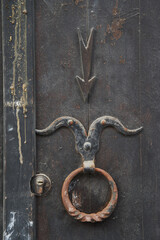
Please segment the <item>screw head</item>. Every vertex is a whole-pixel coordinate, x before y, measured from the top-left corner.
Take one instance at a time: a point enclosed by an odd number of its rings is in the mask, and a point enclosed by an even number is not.
[[[70,125],[73,125],[73,120],[68,120],[68,124]]]
[[[102,125],[105,125],[106,124],[106,120],[104,118],[101,122]]]
[[[83,147],[85,147],[83,148],[87,151],[91,150],[91,143],[89,142],[85,142]]]

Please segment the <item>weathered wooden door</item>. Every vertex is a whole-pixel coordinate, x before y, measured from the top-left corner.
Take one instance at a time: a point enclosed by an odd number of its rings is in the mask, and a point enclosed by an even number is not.
[[[160,99],[159,42],[160,35],[159,26],[159,11],[160,3],[155,0],[54,0],[2,0],[3,62],[3,79],[4,97],[3,107],[4,149],[3,174],[4,178],[3,203],[3,240],[69,240],[91,240],[160,240],[160,212],[159,208],[160,196],[160,146],[159,103]]]

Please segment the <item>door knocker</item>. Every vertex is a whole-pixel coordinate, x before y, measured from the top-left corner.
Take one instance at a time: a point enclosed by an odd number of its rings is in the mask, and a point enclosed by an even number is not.
[[[118,132],[124,135],[134,135],[138,133],[142,130],[142,127],[135,129],[131,130],[126,128],[118,119],[110,116],[104,116],[97,119],[92,123],[89,129],[88,135],[85,129],[81,122],[74,118],[68,116],[64,116],[59,118],[54,121],[46,128],[42,130],[36,130],[36,133],[40,135],[49,135],[55,132],[58,128],[63,127],[67,127],[71,129],[75,137],[75,141],[76,149],[80,154],[82,158],[82,167],[77,169],[70,173],[63,183],[62,192],[62,201],[67,212],[76,219],[82,222],[100,222],[109,217],[115,208],[117,203],[118,197],[118,192],[116,184],[112,177],[105,171],[99,168],[95,168],[95,156],[99,149],[99,141],[100,135],[103,129],[110,126],[115,128]],[[90,214],[82,212],[76,209],[70,201],[68,191],[69,185],[75,176],[83,171],[86,172],[93,172],[95,171],[101,174],[108,180],[111,192],[110,200],[106,204],[105,208],[103,210],[96,213],[90,213]]]

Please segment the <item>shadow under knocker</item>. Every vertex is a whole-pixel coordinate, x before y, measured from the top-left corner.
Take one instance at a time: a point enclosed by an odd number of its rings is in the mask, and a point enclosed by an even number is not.
[[[82,158],[82,163],[83,163],[82,167],[75,170],[71,173],[68,176],[65,180],[63,184],[62,191],[62,199],[64,206],[68,213],[76,219],[82,222],[100,222],[111,215],[116,206],[118,198],[118,192],[116,184],[111,176],[105,171],[99,168],[95,168],[95,156],[99,149],[99,141],[101,133],[104,128],[109,126],[113,127],[120,133],[124,135],[134,135],[140,132],[144,128],[142,127],[131,130],[125,127],[117,118],[110,116],[103,116],[95,120],[91,125],[89,129],[88,135],[84,127],[80,121],[72,117],[66,116],[62,117],[58,118],[54,121],[46,128],[42,130],[36,130],[36,133],[40,135],[49,135],[53,133],[61,127],[67,127],[72,130],[75,137],[75,144],[77,152],[79,152]],[[95,171],[101,174],[108,180],[111,191],[111,196],[109,201],[103,210],[96,213],[85,213],[78,210],[74,207],[69,198],[68,189],[70,183],[75,176],[83,171],[86,172],[93,172]]]

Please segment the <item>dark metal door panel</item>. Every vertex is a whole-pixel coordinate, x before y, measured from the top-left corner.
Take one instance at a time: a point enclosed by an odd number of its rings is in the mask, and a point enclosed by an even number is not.
[[[124,0],[37,0],[33,1],[18,0],[14,1],[2,1],[3,42],[4,122],[4,161],[3,168],[4,184],[3,197],[4,201],[3,212],[4,240],[14,239],[61,240],[73,239],[112,240],[160,240],[160,214],[159,209],[160,193],[159,186],[160,154],[159,147],[160,137],[159,115],[160,87],[159,83],[160,73],[159,66],[160,62],[159,53],[159,9],[160,5],[158,1]],[[83,223],[74,219],[66,212],[61,199],[61,191],[64,180],[72,171],[82,166],[81,157],[75,149],[75,140],[72,133],[64,127],[49,136],[37,136],[37,144],[35,148],[35,98],[34,89],[36,93],[36,123],[37,129],[44,129],[54,120],[63,116],[71,116],[81,122],[87,131],[95,119],[105,115],[117,118],[128,128],[134,129],[143,125],[143,133],[133,136],[124,136],[120,134],[113,128],[108,128],[103,131],[99,143],[100,147],[95,160],[96,167],[103,169],[112,176],[118,186],[118,203],[112,215],[103,222],[95,223]],[[74,206],[81,211],[89,213],[102,210],[110,196],[109,184],[102,175],[89,173],[78,175],[71,183],[69,189],[70,198]],[[51,179],[52,187],[46,196],[37,197],[30,191],[30,178],[35,175],[35,151],[37,152],[36,161],[36,172],[45,174]],[[34,80],[34,50],[36,69],[36,87]],[[85,80],[92,79],[84,86],[80,78]],[[93,43],[89,38],[93,27]],[[84,97],[77,82],[79,81]],[[84,100],[89,92],[89,99]],[[35,46],[34,43],[34,30],[35,32]]]
[[[87,130],[91,123],[97,118],[104,115],[109,115],[117,117],[126,125],[132,129],[143,124],[144,128],[142,135],[131,137],[122,136],[112,129],[107,129],[103,132],[100,142],[100,150],[96,156],[96,166],[106,170],[112,175],[118,186],[119,194],[118,205],[110,218],[101,223],[80,223],[69,216],[63,206],[61,199],[61,189],[63,182],[69,173],[80,166],[81,162],[79,155],[75,151],[73,135],[66,129],[62,129],[50,136],[42,137],[37,135],[37,163],[38,171],[46,174],[52,179],[52,189],[48,197],[37,198],[37,228],[38,240],[44,239],[93,239],[115,239],[127,239],[138,240],[145,239],[158,240],[160,236],[158,219],[160,218],[158,204],[160,198],[158,173],[159,169],[159,133],[160,127],[158,122],[159,110],[158,103],[160,97],[158,79],[160,74],[158,68],[159,56],[155,53],[159,50],[158,41],[159,32],[157,21],[159,3],[155,1],[151,5],[150,1],[88,1],[47,1],[36,1],[36,53],[37,105],[37,128],[42,129],[46,127],[57,117],[68,115],[76,118],[82,122]],[[72,201],[76,207],[88,211],[96,211],[104,204],[104,200],[107,194],[106,185],[101,178],[95,178],[91,176],[84,176],[74,179],[71,189]],[[77,27],[80,28],[83,38],[87,41],[91,27],[95,28],[93,45],[92,66],[91,76],[96,76],[96,81],[89,98],[88,102],[84,103],[74,76],[81,76],[81,67]]]
[[[46,127],[56,118],[62,116],[71,116],[77,118],[88,129],[91,123],[97,118],[106,115],[117,117],[126,125],[131,128],[141,125],[141,113],[140,104],[141,100],[140,77],[140,16],[139,1],[104,1],[36,1],[36,64],[37,94],[37,128],[42,129]],[[37,221],[38,239],[109,239],[143,239],[143,209],[141,151],[140,153],[141,140],[140,136],[125,138],[112,129],[108,129],[103,132],[100,143],[100,150],[96,157],[96,166],[106,170],[113,176],[118,186],[119,194],[118,206],[110,218],[101,223],[94,224],[77,222],[66,213],[61,200],[61,189],[63,182],[69,173],[80,166],[81,162],[79,155],[75,151],[73,135],[66,129],[62,129],[52,135],[44,137],[37,136],[37,159],[38,171],[47,174],[52,180],[52,190],[47,197],[37,199],[38,211]],[[103,180],[85,176],[77,179],[73,183],[72,200],[76,206],[89,211],[97,211],[104,203],[104,199],[107,194],[106,185]],[[77,30],[79,26],[83,37],[87,41],[91,27],[95,28],[92,53],[92,66],[91,77],[96,75],[96,81],[89,98],[88,102],[84,103],[75,79],[76,75],[81,76],[81,65]]]

